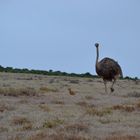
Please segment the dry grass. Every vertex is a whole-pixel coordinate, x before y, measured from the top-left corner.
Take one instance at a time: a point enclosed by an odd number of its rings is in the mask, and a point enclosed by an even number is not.
[[[33,96],[37,95],[37,91],[33,88],[28,88],[30,87],[24,88],[10,88],[12,87],[8,88],[9,87],[5,88],[0,88],[0,95],[8,96],[12,96],[16,97],[21,96]]]
[[[128,112],[132,112],[135,111],[135,106],[133,105],[117,105],[113,106],[113,109],[116,110],[120,110]]]
[[[40,104],[39,107],[40,108],[44,111],[50,112],[50,109],[48,105],[46,104]]]
[[[53,128],[57,126],[62,125],[64,122],[64,120],[58,119],[59,118],[51,120],[46,120],[43,124],[43,128]]]
[[[88,107],[90,105],[85,101],[80,101],[75,104],[78,105],[82,107]]]
[[[85,99],[89,100],[93,100],[94,99],[93,96],[87,95],[86,94]]]
[[[8,107],[4,104],[0,104],[0,112],[5,112],[3,111],[8,110]]]
[[[44,93],[51,92],[58,92],[58,89],[46,87],[40,87],[40,91]]]
[[[28,138],[28,140],[45,140],[46,138],[46,134],[42,132],[38,132],[38,133],[33,135]]]
[[[49,134],[46,132],[47,133],[43,132],[41,132],[37,134],[30,137],[28,140],[89,140],[91,139],[86,136],[82,136],[81,134],[71,134],[73,133],[67,134],[63,132],[59,132],[51,134]]]
[[[4,126],[0,126],[0,133],[4,132],[8,132],[8,128]]]
[[[67,131],[73,133],[82,132],[80,131],[84,132],[88,132],[89,130],[89,126],[85,124],[81,123],[77,123],[73,124],[67,125],[64,127],[65,131]]]
[[[98,121],[102,124],[108,124],[113,122],[116,123],[116,121],[109,119],[111,118],[105,117],[100,117]],[[118,122],[119,122],[119,121],[118,120]]]
[[[11,123],[12,125],[21,126],[17,128],[17,131],[27,131],[32,129],[33,127],[33,125],[29,119],[23,116],[15,116],[11,121]]]
[[[11,123],[15,125],[20,125],[29,124],[32,123],[28,120],[29,119],[23,116],[14,116],[12,120],[11,119]]]
[[[16,108],[12,105],[4,103],[0,103],[0,112],[11,111],[12,111]]]
[[[64,101],[60,100],[54,100],[50,102],[53,104],[64,105],[66,103]]]
[[[86,114],[94,116],[97,116],[102,117],[103,116],[112,114],[112,109],[110,108],[97,109],[94,107],[90,107],[86,108]]]
[[[9,138],[7,139],[9,140],[21,140],[21,136],[15,135],[17,136],[13,136]]]
[[[129,93],[128,92],[127,97],[134,97],[139,98],[140,96],[140,92],[134,91]]]
[[[136,106],[139,110],[140,108],[140,100],[136,103]]]
[[[23,131],[27,130],[25,131],[27,131],[32,129],[33,127],[33,125],[30,121],[29,123],[25,123],[20,130]]]
[[[69,82],[72,84],[79,84],[79,80],[70,80]]]
[[[0,139],[5,140],[65,140],[133,140],[140,139],[140,123],[139,125],[140,119],[139,115],[140,113],[140,103],[139,99],[140,87],[130,80],[118,80],[113,94],[104,94],[104,86],[101,79],[94,78],[91,80],[84,78],[53,76],[42,75],[41,78],[39,75],[35,75],[0,73]],[[76,92],[76,96],[70,96],[68,90],[69,87],[72,87],[72,91]],[[128,94],[130,91],[131,95]]]
[[[125,136],[109,136],[104,140],[140,140],[135,136],[127,135]]]

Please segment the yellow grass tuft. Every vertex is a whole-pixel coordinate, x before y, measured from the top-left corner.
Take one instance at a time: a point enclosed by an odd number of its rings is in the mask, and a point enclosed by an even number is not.
[[[12,124],[16,125],[20,125],[32,123],[25,117],[23,116],[14,116],[14,117],[11,122]]]
[[[75,134],[76,133],[72,134],[74,133],[67,134],[63,132],[58,132],[49,134],[46,132],[38,132],[40,133],[30,136],[31,137],[27,140],[91,140],[89,138],[83,135],[77,133]]]
[[[48,120],[43,123],[43,128],[53,128],[60,125],[64,123],[64,120],[58,119],[59,118],[52,120]]]
[[[40,104],[39,107],[44,111],[50,112],[50,109],[47,104]]]
[[[71,133],[77,132],[75,133],[83,131],[84,132],[88,132],[89,130],[89,126],[85,124],[81,123],[73,123],[75,124],[70,124],[65,126],[65,130],[69,132],[73,132]]]
[[[109,136],[104,140],[138,140],[138,138],[134,136],[128,135],[124,136]]]
[[[133,105],[117,105],[113,106],[113,109],[116,110],[120,110],[128,112],[132,112],[135,111],[135,106]]]
[[[110,108],[97,109],[94,107],[88,107],[86,110],[86,112],[87,114],[95,116],[95,115],[101,117],[105,115],[109,115],[112,114],[112,109]]]
[[[37,95],[37,91],[33,88],[28,87],[24,88],[14,88],[8,87],[10,88],[7,87],[5,88],[0,88],[0,95],[8,96],[12,96],[16,97],[21,96],[33,96]]]
[[[40,91],[44,93],[49,92],[58,92],[58,90],[54,88],[42,87],[40,87]]]

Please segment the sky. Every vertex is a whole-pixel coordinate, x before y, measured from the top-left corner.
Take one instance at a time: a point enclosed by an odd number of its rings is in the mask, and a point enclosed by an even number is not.
[[[92,74],[96,74],[95,69],[95,65],[96,51],[94,45],[97,41],[100,45],[100,59],[107,57],[113,58],[121,65],[124,76],[138,77],[140,78],[140,17],[140,0],[0,0],[0,65],[5,67],[22,68],[45,70],[51,70],[58,71],[58,70],[71,73],[84,73],[89,72]]]

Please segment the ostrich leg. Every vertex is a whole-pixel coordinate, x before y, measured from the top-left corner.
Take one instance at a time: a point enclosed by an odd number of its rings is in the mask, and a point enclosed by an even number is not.
[[[107,94],[108,93],[107,90],[107,81],[105,80],[103,80],[105,87],[105,93]]]
[[[110,87],[111,92],[114,92],[114,88],[113,87],[116,81],[116,79],[114,79],[112,83],[111,88]]]

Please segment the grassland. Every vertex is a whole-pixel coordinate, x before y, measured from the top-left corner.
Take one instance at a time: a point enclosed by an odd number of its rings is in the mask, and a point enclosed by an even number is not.
[[[101,79],[97,78],[85,78],[65,76],[53,76],[30,74],[4,73],[0,73],[0,139],[3,140],[139,140],[140,138],[140,80],[132,80],[128,79],[118,80],[115,86],[115,92],[113,93],[105,94],[104,90],[104,86]]]

